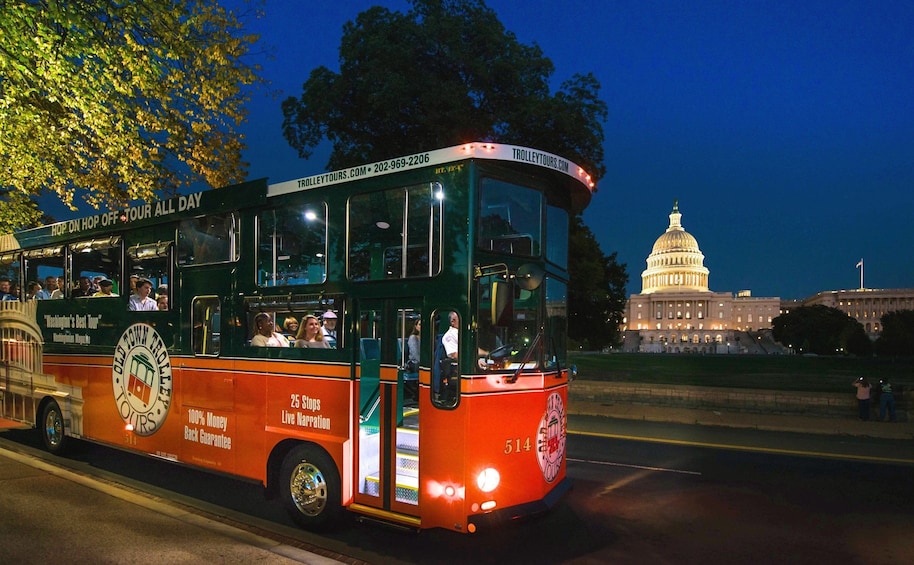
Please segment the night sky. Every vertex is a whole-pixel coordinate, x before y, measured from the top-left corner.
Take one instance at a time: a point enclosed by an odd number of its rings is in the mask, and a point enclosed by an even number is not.
[[[735,292],[749,288],[754,296],[801,298],[826,290],[859,288],[861,271],[854,266],[863,258],[867,288],[914,288],[914,255],[909,244],[914,200],[914,1],[752,2],[691,0],[681,2],[578,0],[488,0],[503,24],[525,44],[537,43],[554,63],[553,88],[576,73],[593,72],[602,85],[601,95],[610,108],[604,128],[607,172],[584,218],[606,254],[616,252],[630,275],[629,292],[641,292],[640,276],[655,240],[666,230],[674,199],[678,199],[684,228],[696,237],[710,272],[710,290]],[[265,18],[251,22],[250,29],[262,35],[260,47],[275,58],[256,57],[271,85],[255,94],[245,127],[250,178],[268,177],[275,183],[325,171],[327,151],[319,151],[309,160],[300,160],[281,135],[281,100],[298,95],[311,70],[322,65],[337,71],[342,25],[373,4],[404,12],[409,4],[398,0],[267,0]]]
[[[684,228],[697,238],[710,272],[710,290],[735,292],[749,288],[754,296],[801,298],[826,290],[859,288],[858,260],[864,259],[864,285],[869,288],[914,288],[914,253],[908,243],[914,203],[914,2],[749,2],[727,1],[652,2],[489,0],[502,23],[525,44],[537,43],[555,64],[554,88],[575,73],[593,72],[602,85],[601,95],[609,107],[605,147],[607,171],[584,218],[606,254],[616,252],[630,275],[629,292],[641,292],[640,276],[655,240],[665,231],[674,199],[678,199]],[[247,131],[251,178],[268,176],[273,183],[324,171],[326,152],[301,161],[281,137],[279,100],[298,95],[310,71],[321,64],[337,71],[342,25],[373,4],[404,12],[406,1],[267,0],[266,17],[255,22],[264,48],[273,51],[276,60],[264,61],[264,74],[279,98],[256,95]]]

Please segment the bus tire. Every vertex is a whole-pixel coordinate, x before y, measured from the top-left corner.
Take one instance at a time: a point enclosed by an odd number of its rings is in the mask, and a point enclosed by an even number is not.
[[[334,461],[323,449],[311,444],[301,444],[292,449],[284,458],[281,468],[281,480],[280,491],[283,504],[292,518],[300,527],[314,531],[330,528],[338,522],[342,514],[340,478]]]
[[[38,425],[39,430],[45,447],[48,452],[59,455],[63,453],[68,443],[64,429],[64,420],[62,412],[57,402],[51,399],[44,405]]]

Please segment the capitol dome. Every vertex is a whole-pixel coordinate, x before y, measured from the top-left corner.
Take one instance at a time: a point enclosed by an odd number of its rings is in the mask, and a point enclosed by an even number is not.
[[[657,239],[647,260],[647,268],[642,274],[642,294],[662,292],[709,291],[708,282],[709,271],[703,264],[704,257],[694,236],[685,231],[681,224],[681,215],[676,199],[670,216],[670,224],[666,231]]]

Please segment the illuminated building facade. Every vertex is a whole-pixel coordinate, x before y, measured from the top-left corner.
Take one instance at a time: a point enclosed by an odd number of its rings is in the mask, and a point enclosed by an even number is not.
[[[802,300],[782,302],[782,311],[786,313],[792,308],[803,306],[823,305],[841,310],[858,321],[870,337],[875,339],[882,330],[881,321],[882,316],[889,312],[901,310],[914,310],[914,289],[910,288],[900,289],[874,289],[863,288],[852,290],[844,290],[824,291]]]
[[[655,242],[642,275],[642,292],[629,298],[623,323],[624,351],[666,353],[708,353],[783,352],[767,335],[758,333],[771,328],[773,319],[780,315],[780,298],[755,298],[748,289],[734,294],[727,292],[714,292],[709,289],[709,270],[703,265],[704,257],[695,238],[682,227],[677,200],[669,216],[669,227]]]

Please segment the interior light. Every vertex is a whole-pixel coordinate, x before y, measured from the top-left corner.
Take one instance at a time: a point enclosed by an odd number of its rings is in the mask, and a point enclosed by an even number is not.
[[[375,225],[380,229],[385,229],[383,230],[389,229],[390,225],[390,224],[382,220],[383,221],[377,221]]]
[[[305,212],[305,219],[312,221],[316,219],[317,219],[317,217],[316,213],[310,210],[309,210]]]

